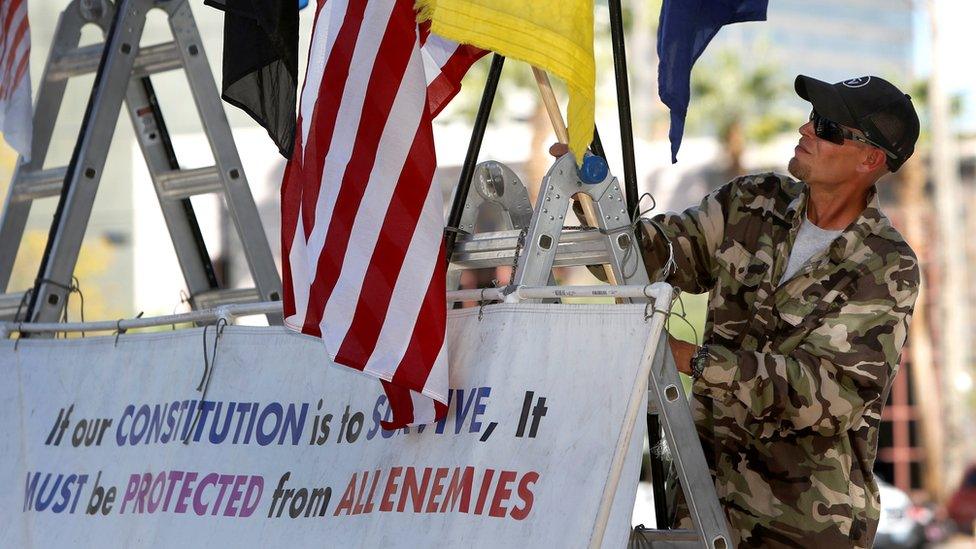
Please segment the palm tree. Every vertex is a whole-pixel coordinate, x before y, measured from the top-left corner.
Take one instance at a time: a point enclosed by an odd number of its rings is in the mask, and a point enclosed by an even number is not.
[[[951,128],[951,104],[942,84],[943,46],[938,23],[944,2],[925,1],[928,18],[931,41],[931,71],[928,77],[929,93],[928,106],[931,147],[931,163],[935,194],[935,217],[938,223],[941,246],[937,249],[941,275],[940,361],[947,423],[957,443],[944,450],[948,458],[934,465],[945,469],[945,477],[954,481],[961,475],[966,460],[970,459],[976,449],[976,431],[970,417],[971,395],[966,394],[967,389],[959,385],[972,375],[971,314],[970,288],[965,247],[965,215],[963,195],[959,180],[955,138]]]
[[[697,65],[692,73],[691,92],[692,102],[688,117],[688,127],[714,132],[718,137],[726,154],[726,180],[742,174],[742,158],[748,141],[763,142],[792,129],[799,113],[792,113],[776,100],[788,90],[788,83],[778,78],[781,72],[775,65],[764,63],[746,64],[738,53],[732,50],[719,50],[714,62]]]
[[[927,461],[932,465],[923,468],[924,474],[923,484],[927,493],[938,502],[944,495],[944,480],[942,472],[943,452],[945,436],[943,425],[943,412],[940,400],[933,396],[940,394],[934,366],[930,319],[931,311],[927,282],[924,278],[915,306],[911,328],[908,335],[909,369],[913,384],[914,400],[920,411],[922,440]],[[927,243],[929,239],[925,221],[931,210],[931,200],[926,192],[927,170],[925,163],[925,148],[919,147],[919,151],[901,168],[901,180],[897,190],[901,218],[900,229],[924,266],[929,253]]]
[[[941,393],[933,355],[932,328],[933,302],[923,270],[923,283],[915,306],[908,344],[915,403],[921,410],[921,433],[927,459],[932,465],[924,468],[924,487],[933,499],[940,500],[944,497],[947,479],[943,475],[944,446],[945,436],[944,419],[946,415],[939,398],[932,397]],[[928,161],[932,146],[930,134],[927,130],[927,114],[929,110],[929,86],[927,81],[921,80],[914,83],[909,90],[923,123],[915,154],[904,165],[899,172],[900,178],[897,190],[901,221],[899,228],[918,256],[923,266],[928,263],[932,254],[928,244],[933,236],[930,227],[934,221],[931,197],[926,188],[930,176]],[[951,97],[950,112],[958,116],[963,110],[962,96]]]
[[[914,310],[908,343],[915,402],[921,413],[921,432],[926,458],[930,465],[924,468],[924,484],[926,491],[935,501],[941,501],[946,494],[947,483],[955,481],[952,475],[945,475],[947,459],[945,455],[946,426],[957,432],[960,427],[959,414],[965,414],[966,407],[953,400],[949,392],[939,386],[932,344],[932,315],[938,315],[940,301],[950,300],[952,306],[969,306],[968,302],[942,289],[943,300],[933,298],[923,270],[923,282]],[[899,227],[919,258],[923,266],[930,261],[940,261],[935,250],[929,248],[934,231],[930,228],[939,214],[933,207],[931,194],[927,191],[933,142],[927,119],[931,109],[929,80],[919,80],[910,87],[910,94],[922,121],[922,130],[913,157],[907,161],[900,171],[900,182],[897,192],[902,222]],[[949,117],[959,116],[963,110],[963,98],[958,95],[948,98]],[[942,377],[950,373],[944,370]]]

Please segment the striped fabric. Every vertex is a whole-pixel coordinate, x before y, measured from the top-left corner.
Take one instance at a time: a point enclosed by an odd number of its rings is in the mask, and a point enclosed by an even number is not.
[[[433,178],[436,166],[431,119],[458,90],[460,77],[483,52],[439,39],[417,25],[411,0],[329,0],[318,5],[305,83],[301,97],[295,148],[282,182],[282,235],[285,324],[292,329],[321,338],[334,361],[381,379],[392,410],[385,428],[432,422],[446,415],[448,384],[445,338],[445,263],[442,241],[444,223],[441,193]]]
[[[30,38],[27,4],[27,0],[0,0],[0,80],[0,130],[7,142],[11,146],[23,156],[25,161],[29,160],[32,134],[32,116],[30,76],[29,72]]]

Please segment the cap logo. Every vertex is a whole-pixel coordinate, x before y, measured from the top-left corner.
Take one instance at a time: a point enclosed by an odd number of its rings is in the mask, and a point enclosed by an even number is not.
[[[864,77],[852,78],[841,83],[848,88],[858,88],[862,87],[866,85],[870,82],[871,76],[865,76]]]

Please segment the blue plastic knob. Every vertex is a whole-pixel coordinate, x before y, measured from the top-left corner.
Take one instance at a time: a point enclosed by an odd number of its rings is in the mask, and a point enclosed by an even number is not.
[[[607,176],[609,171],[608,165],[604,158],[590,154],[585,154],[582,165],[579,171],[580,178],[584,184],[598,184],[603,182]]]

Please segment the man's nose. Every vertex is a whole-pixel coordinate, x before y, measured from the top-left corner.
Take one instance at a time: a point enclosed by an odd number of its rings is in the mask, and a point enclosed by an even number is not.
[[[807,122],[800,126],[799,130],[798,130],[800,134],[809,137],[814,137],[815,134],[812,120]]]

